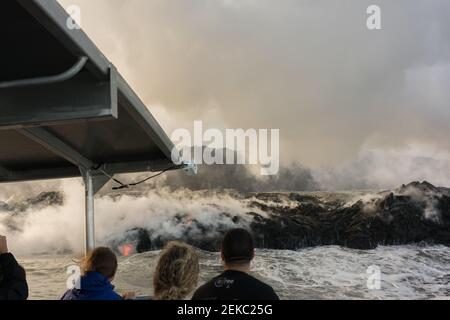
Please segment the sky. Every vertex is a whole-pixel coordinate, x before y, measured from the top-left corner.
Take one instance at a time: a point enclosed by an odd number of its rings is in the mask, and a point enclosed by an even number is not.
[[[280,162],[286,164],[296,162],[307,167],[322,170],[319,178],[332,183],[350,175],[360,179],[372,179],[376,185],[394,185],[412,179],[427,179],[438,184],[450,184],[450,43],[450,2],[446,0],[370,0],[344,0],[338,1],[302,0],[58,0],[64,7],[73,4],[81,7],[81,27],[121,72],[169,135],[176,128],[192,129],[194,120],[203,120],[205,128],[255,128],[280,129]],[[368,5],[380,5],[382,30],[368,30],[366,24]]]

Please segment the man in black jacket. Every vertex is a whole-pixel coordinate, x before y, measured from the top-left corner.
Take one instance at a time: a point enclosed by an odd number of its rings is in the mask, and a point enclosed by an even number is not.
[[[255,254],[252,236],[249,232],[243,229],[235,229],[227,232],[222,242],[221,255],[224,265],[225,272],[200,287],[193,295],[192,300],[280,300],[273,288],[250,275],[250,266]]]
[[[12,254],[8,252],[6,237],[0,235],[0,300],[26,300],[28,297],[28,286],[26,280],[26,276],[25,271],[18,263]]]

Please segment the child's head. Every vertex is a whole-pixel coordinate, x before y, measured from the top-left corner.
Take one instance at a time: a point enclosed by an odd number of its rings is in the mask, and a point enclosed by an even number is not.
[[[198,255],[192,247],[186,244],[178,242],[169,242],[166,246],[161,255],[154,276],[154,285],[155,299],[162,300],[178,300],[186,298],[196,287],[197,285],[199,273],[199,262]]]
[[[111,281],[113,280],[117,271],[118,265],[117,258],[113,251],[108,248],[104,247],[99,247],[92,251],[88,256],[85,261],[84,266],[84,273],[91,272],[96,272],[101,274],[107,278]]]

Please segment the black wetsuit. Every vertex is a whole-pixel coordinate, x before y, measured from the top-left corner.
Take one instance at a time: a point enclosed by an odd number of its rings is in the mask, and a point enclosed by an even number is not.
[[[229,270],[214,278],[199,288],[193,295],[192,300],[279,300],[278,296],[270,286],[243,272]]]
[[[12,254],[8,253],[0,254],[0,300],[26,300],[28,297],[28,286],[26,281],[26,277],[24,269],[20,266]]]

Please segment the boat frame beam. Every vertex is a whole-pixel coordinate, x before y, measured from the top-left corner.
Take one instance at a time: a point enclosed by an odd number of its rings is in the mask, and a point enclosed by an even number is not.
[[[94,201],[95,195],[112,177],[104,174],[95,170],[95,163],[81,154],[65,142],[44,128],[35,127],[33,128],[27,128],[19,130],[24,135],[38,143],[52,152],[60,156],[78,167],[84,182],[85,192],[85,253],[87,254],[95,249],[95,216]]]

